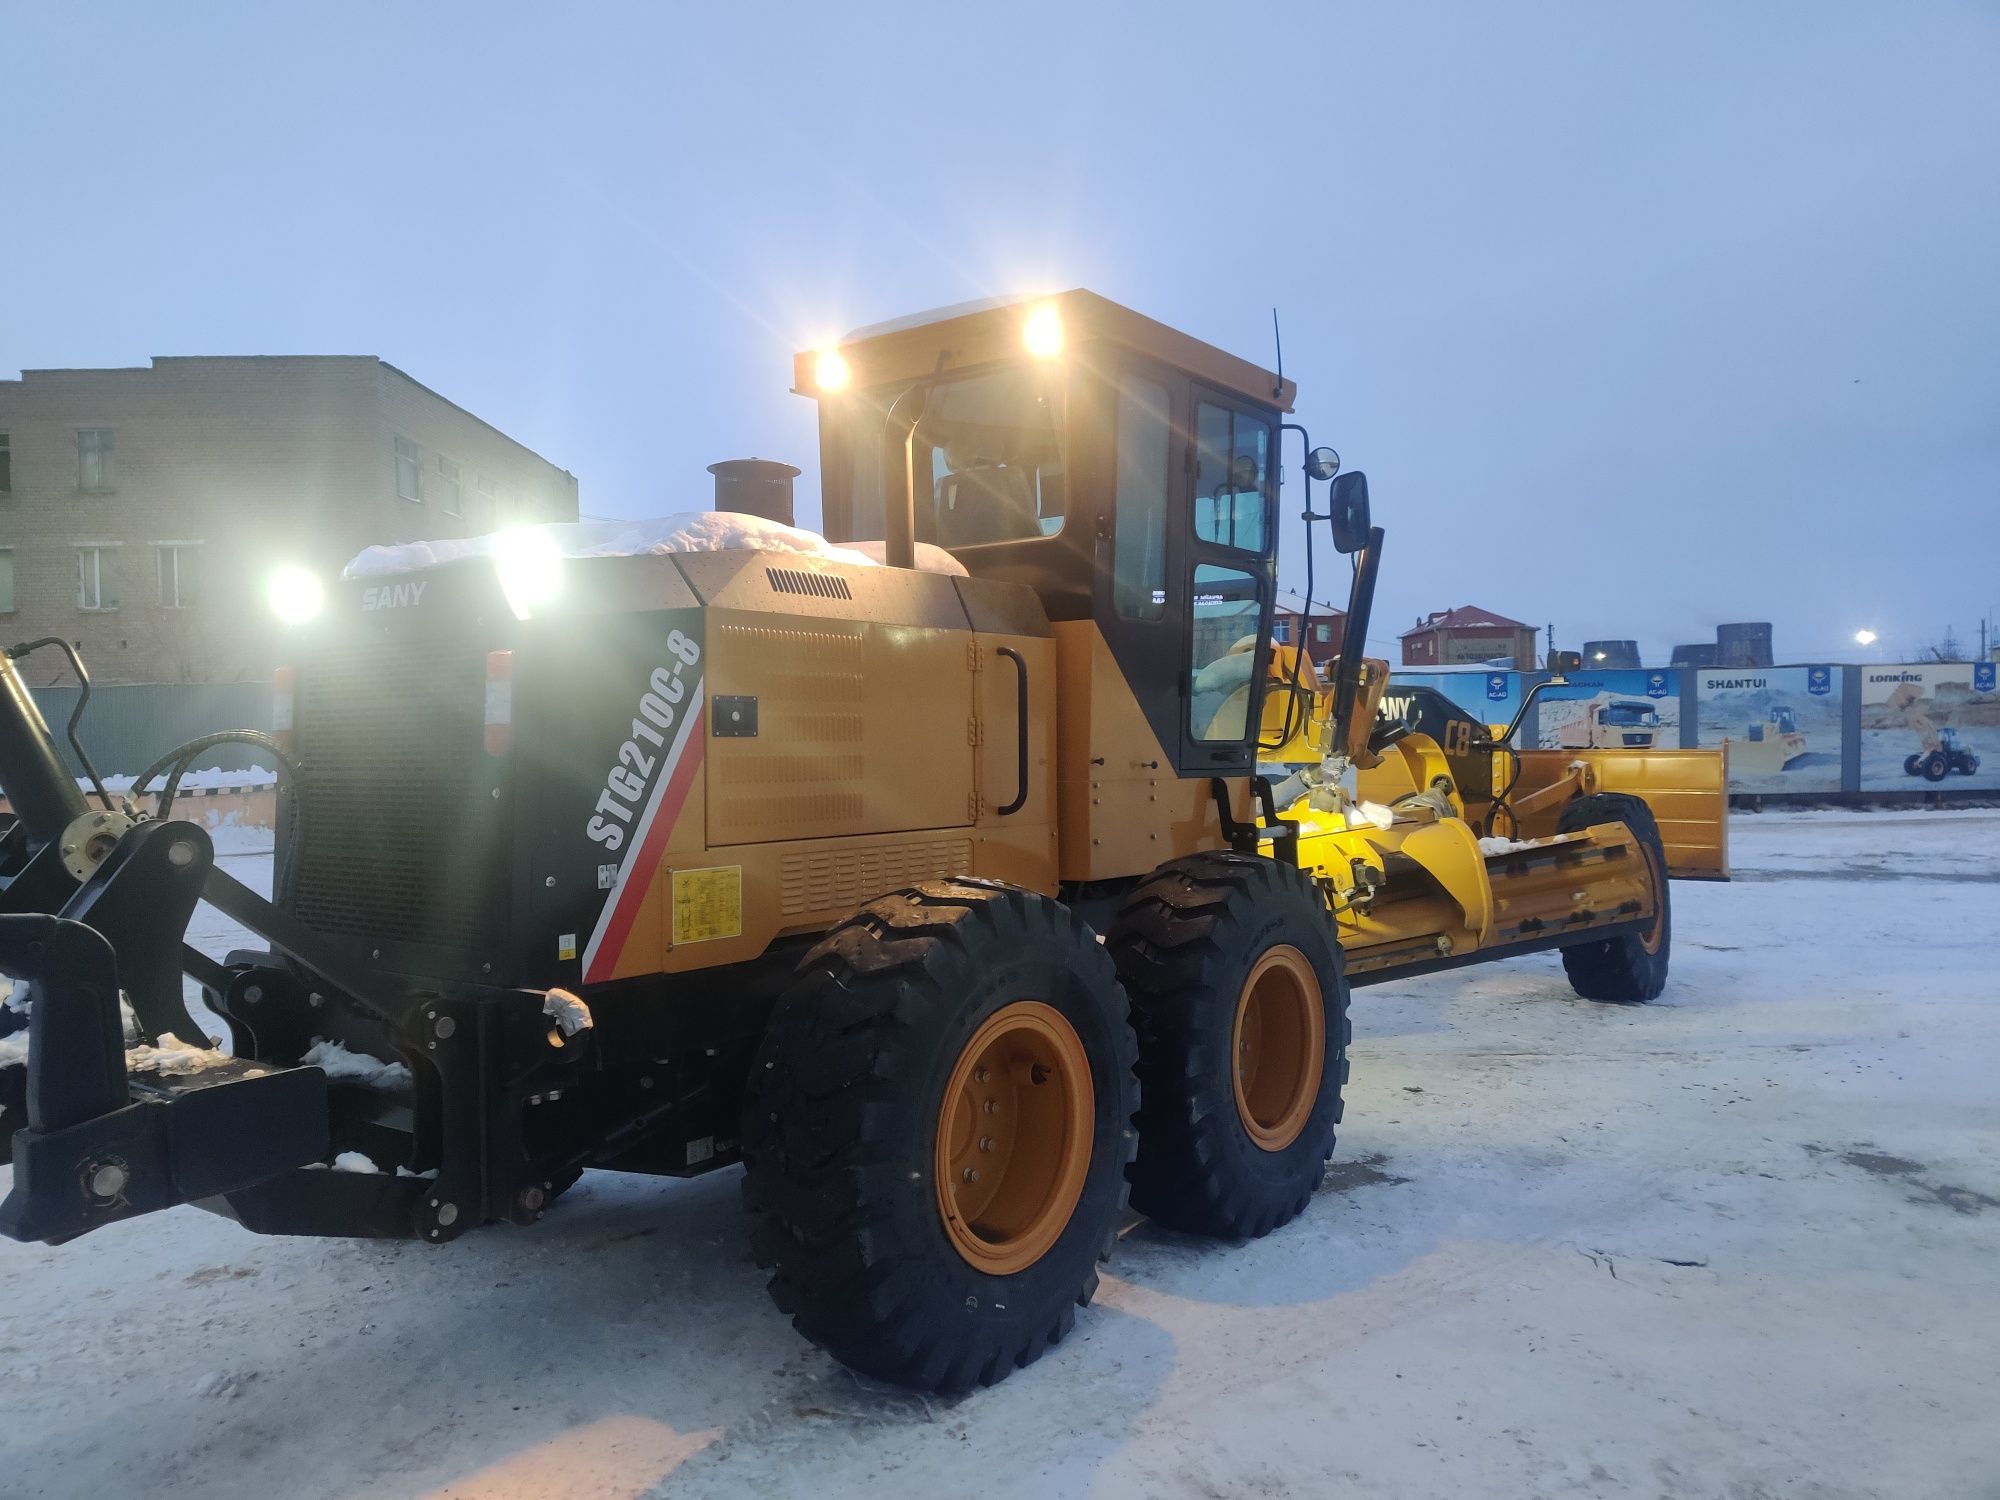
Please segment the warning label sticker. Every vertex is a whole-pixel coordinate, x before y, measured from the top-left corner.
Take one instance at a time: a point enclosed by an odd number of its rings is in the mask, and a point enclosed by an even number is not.
[[[672,880],[672,943],[678,944],[737,937],[742,931],[741,866],[673,871]]]

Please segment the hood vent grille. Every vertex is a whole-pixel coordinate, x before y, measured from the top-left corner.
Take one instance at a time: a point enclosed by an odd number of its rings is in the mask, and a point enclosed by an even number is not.
[[[775,592],[851,601],[852,595],[847,579],[837,576],[808,571],[766,566],[767,577]]]

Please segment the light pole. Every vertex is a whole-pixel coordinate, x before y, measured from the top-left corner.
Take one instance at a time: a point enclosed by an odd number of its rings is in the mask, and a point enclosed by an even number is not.
[[[1878,639],[1877,633],[1871,629],[1863,628],[1855,632],[1854,639],[1866,652]]]

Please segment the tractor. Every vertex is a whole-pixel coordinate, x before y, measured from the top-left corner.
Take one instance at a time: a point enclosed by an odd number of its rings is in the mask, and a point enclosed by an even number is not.
[[[1981,763],[1979,755],[1961,737],[1954,726],[1937,726],[1934,732],[1935,743],[1905,758],[1904,770],[1907,775],[1920,776],[1931,782],[1940,782],[1954,772],[1968,776],[1976,775]]]
[[[1807,739],[1798,728],[1796,714],[1789,705],[1780,704],[1769,708],[1765,721],[1748,725],[1743,741],[1729,743],[1727,751],[1732,767],[1739,775],[1762,775],[1782,772],[1789,764],[1807,753]]]
[[[291,581],[271,733],[226,730],[166,755],[125,799],[81,791],[14,664],[32,642],[0,661],[0,781],[20,822],[0,870],[0,971],[25,985],[26,1036],[0,1038],[0,1091],[14,1162],[0,1233],[53,1244],[171,1205],[196,1203],[258,1232],[451,1240],[487,1224],[534,1225],[586,1168],[690,1177],[741,1165],[751,1247],[800,1333],[867,1375],[946,1393],[995,1382],[1066,1336],[1131,1212],[1223,1241],[1265,1235],[1307,1209],[1323,1179],[1347,1080],[1350,989],[1438,969],[1554,948],[1580,996],[1636,1004],[1661,993],[1671,952],[1669,875],[1727,876],[1722,767],[1714,751],[1527,751],[1446,705],[1388,701],[1388,669],[1362,649],[1384,544],[1364,480],[1291,420],[1292,382],[1087,291],[908,318],[797,356],[794,388],[818,402],[824,536],[791,526],[789,492],[621,550],[564,525],[381,556],[350,578]],[[207,830],[176,807],[177,781],[206,745],[248,741],[279,766],[280,826],[268,899],[218,869]],[[1325,673],[1272,642],[1283,443],[1300,451],[1296,509],[1350,564],[1344,642]],[[201,900],[255,933],[256,945],[214,956],[183,940]],[[185,975],[227,1036],[210,1038],[182,998]]]

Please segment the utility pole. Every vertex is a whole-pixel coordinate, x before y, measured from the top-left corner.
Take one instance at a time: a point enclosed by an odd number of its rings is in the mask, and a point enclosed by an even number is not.
[[[1553,642],[1553,623],[1549,622],[1545,627],[1547,644],[1544,658],[1545,666],[1552,662],[1554,649]]]

